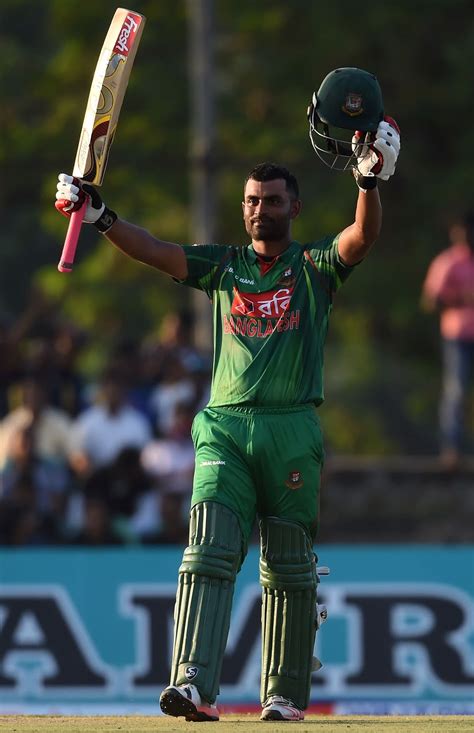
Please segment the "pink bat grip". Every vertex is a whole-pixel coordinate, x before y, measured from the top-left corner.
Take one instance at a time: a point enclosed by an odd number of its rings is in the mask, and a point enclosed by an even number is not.
[[[58,269],[60,272],[67,273],[72,271],[76,249],[83,220],[84,219],[87,203],[86,200],[79,210],[71,214],[68,229],[62,251],[61,257],[58,265]]]

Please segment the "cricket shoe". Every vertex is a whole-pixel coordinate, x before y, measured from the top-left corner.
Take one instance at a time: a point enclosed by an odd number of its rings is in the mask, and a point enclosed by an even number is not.
[[[269,721],[304,721],[304,712],[301,710],[290,700],[280,696],[274,695],[267,699],[261,715],[260,720]]]
[[[188,721],[200,722],[207,721],[219,721],[219,713],[216,705],[207,702],[201,699],[200,693],[194,685],[190,684],[184,684],[177,686],[169,686],[161,693],[160,700],[160,706],[163,713],[169,715],[176,717],[184,717]]]

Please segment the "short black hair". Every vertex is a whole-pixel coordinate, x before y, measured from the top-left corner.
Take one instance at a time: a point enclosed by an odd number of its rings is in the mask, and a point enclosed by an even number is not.
[[[296,198],[299,199],[299,186],[296,177],[285,167],[281,165],[269,162],[264,162],[255,166],[249,173],[245,180],[244,185],[246,185],[249,180],[255,180],[260,182],[281,179],[285,179],[287,191]]]

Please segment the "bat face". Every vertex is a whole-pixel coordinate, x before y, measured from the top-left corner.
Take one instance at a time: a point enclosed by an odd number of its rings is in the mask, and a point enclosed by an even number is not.
[[[95,71],[91,87],[73,171],[74,175],[95,185],[102,185],[108,157],[114,137],[120,111],[131,70],[146,19],[136,12],[118,8],[113,18],[103,45]]]
[[[131,70],[145,22],[144,16],[126,9],[118,8],[115,13],[104,42],[94,74],[81,133],[73,171],[73,175],[96,185],[101,185],[104,177],[108,156],[115,132],[120,111]],[[78,239],[87,204],[85,201],[80,210],[72,213],[58,268],[60,272],[67,273],[72,271]]]

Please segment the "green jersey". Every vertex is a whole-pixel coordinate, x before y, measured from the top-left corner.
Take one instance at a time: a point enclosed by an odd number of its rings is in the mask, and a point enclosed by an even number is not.
[[[338,254],[337,237],[327,237],[319,242],[302,245],[295,241],[267,268],[250,245],[245,247],[214,245],[183,246],[187,261],[188,276],[182,283],[204,291],[212,301],[214,328],[214,357],[211,392],[209,407],[236,405],[262,407],[281,407],[312,403],[319,405],[323,400],[323,350],[334,293],[354,268],[343,264]]]

